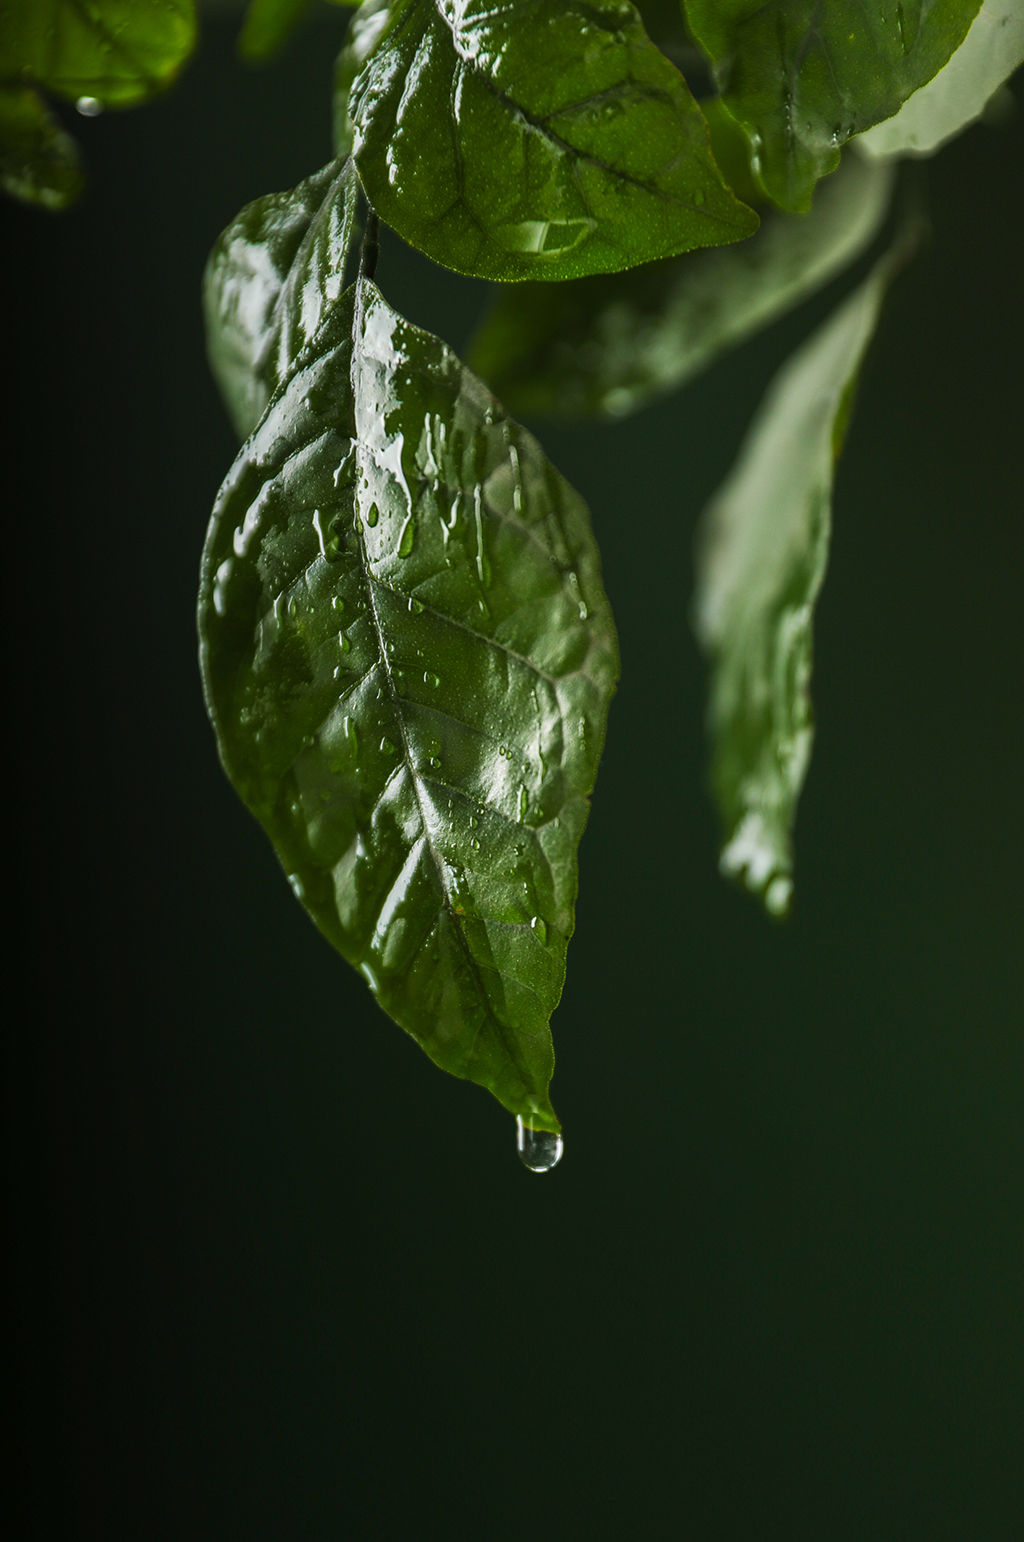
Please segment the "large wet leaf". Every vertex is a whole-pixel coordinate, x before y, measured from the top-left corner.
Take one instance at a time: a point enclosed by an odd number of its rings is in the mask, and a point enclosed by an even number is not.
[[[440,341],[408,325],[362,280],[334,305],[243,448],[218,497],[204,556],[200,606],[201,651],[207,700],[227,774],[273,841],[297,895],[328,939],[366,978],[384,1009],[445,1069],[480,1083],[535,1129],[558,1130],[547,1091],[553,1063],[548,1019],[560,996],[577,886],[576,849],[586,818],[617,667],[615,636],[586,507],[536,445]]]
[[[775,915],[786,912],[792,889],[792,827],[812,745],[813,723],[809,691],[812,657],[812,618],[828,559],[834,465],[842,445],[862,358],[874,332],[887,285],[912,248],[914,234],[908,232],[781,370],[768,390],[731,474],[705,512],[694,609],[695,630],[711,661],[709,724],[712,748],[712,779],[725,835],[720,867],[743,882]]]
[[[203,290],[208,359],[240,438],[244,438],[260,419],[268,401],[343,290],[346,259],[352,242],[357,179],[350,159],[334,161],[290,191],[263,197],[246,206],[220,236],[208,260]]]
[[[928,155],[980,116],[1000,85],[1024,62],[1024,5],[1021,0],[984,0],[965,40],[944,68],[929,83],[913,94],[896,115],[857,138],[857,147],[873,156],[886,158],[905,154]]]
[[[786,209],[808,209],[816,181],[837,166],[841,147],[850,136],[894,115],[911,94],[937,74],[963,40],[981,0],[881,0],[874,4],[846,0],[685,0],[690,26],[715,62],[726,106],[755,138],[761,181],[768,196]]]
[[[674,252],[738,240],[756,229],[757,217],[728,190],[710,153],[707,126],[680,74],[649,41],[634,7],[619,0],[370,0],[353,19],[352,46],[362,66],[339,65],[342,90],[354,74],[347,103],[360,177],[377,212],[406,240],[439,262],[460,272],[499,280],[558,279],[621,269]]]
[[[848,156],[839,172],[823,185],[809,215],[768,214],[754,238],[740,245],[687,254],[620,274],[596,276],[559,287],[527,283],[501,293],[470,346],[469,362],[513,411],[524,414],[621,416],[683,383],[721,354],[817,289],[865,250],[879,230],[888,205],[891,180],[885,169]]]
[[[0,38],[0,79],[34,82],[68,99],[91,98],[103,106],[127,107],[142,101],[168,86],[196,44],[195,0],[69,0],[5,0]]]
[[[73,139],[65,133],[37,92],[27,88],[0,89],[0,185],[6,193],[22,201],[51,210],[65,209],[80,195],[83,185],[77,147]]]

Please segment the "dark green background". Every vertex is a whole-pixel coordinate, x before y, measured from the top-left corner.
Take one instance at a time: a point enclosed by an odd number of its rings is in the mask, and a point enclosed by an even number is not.
[[[7,1327],[20,1377],[13,1398],[30,1509],[12,1536],[215,1539],[787,1538],[1014,1538],[1021,1534],[1021,747],[1021,175],[1024,114],[1006,130],[973,129],[930,167],[934,243],[898,285],[868,367],[839,483],[833,558],[817,625],[817,744],[798,823],[796,913],[780,928],[715,876],[715,824],[703,789],[703,673],[687,623],[694,519],[729,462],[766,379],[829,297],[734,354],[675,398],[615,428],[541,430],[549,453],[591,503],[622,641],[623,676],[582,854],[581,902],[556,1035],[555,1101],[568,1135],[562,1168],[538,1179],[516,1162],[511,1121],[485,1093],[440,1074],[383,1016],[297,907],[265,840],[222,778],[200,698],[192,606],[208,508],[236,447],[204,365],[198,294],[207,249],[243,201],[298,180],[328,157],[327,86],[340,15],[259,74],[235,64],[229,27],[213,25],[175,94],[136,113],[75,120],[93,183],[80,209],[58,220],[7,204],[2,219],[4,360],[17,399],[4,410],[8,774],[6,884],[14,902],[6,1124],[16,1189],[7,1254],[23,1300]],[[392,303],[461,346],[485,292],[386,241],[378,277]]]

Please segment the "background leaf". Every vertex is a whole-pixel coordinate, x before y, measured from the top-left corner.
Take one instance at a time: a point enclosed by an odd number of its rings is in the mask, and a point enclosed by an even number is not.
[[[487,1086],[505,1106],[539,1129],[559,1129],[547,1092],[553,1061],[548,1019],[560,996],[577,886],[576,852],[596,771],[617,664],[616,639],[585,506],[523,431],[442,343],[399,319],[372,284],[361,283],[338,301],[244,447],[218,498],[204,555],[199,617],[205,690],[224,765],[237,790],[270,835],[299,898],[327,937],[365,976],[381,1004],[443,1068]]]
[[[53,210],[65,209],[78,198],[84,184],[76,142],[65,133],[37,92],[27,88],[0,89],[0,188],[21,201]]]
[[[856,258],[877,234],[888,206],[891,177],[850,155],[837,173],[823,185],[810,215],[768,214],[754,238],[740,245],[687,254],[620,274],[596,276],[558,287],[528,283],[500,293],[471,344],[469,362],[514,412],[523,414],[623,416],[686,381],[725,350],[793,306]]]
[[[680,74],[649,41],[634,7],[616,0],[516,0],[456,5],[453,0],[370,0],[353,21],[352,47],[367,58],[353,80],[347,108],[355,131],[355,156],[366,192],[383,219],[419,250],[456,271],[499,280],[558,279],[621,269],[671,253],[740,239],[756,230],[756,216],[732,196],[709,153],[708,129]],[[338,71],[343,84],[354,72],[343,60]]]
[[[37,0],[7,0],[0,37],[0,76],[5,80],[30,80],[67,99],[91,98],[104,106],[125,107],[137,104],[168,86],[196,44],[195,0],[163,0],[158,4],[137,0]]]
[[[809,759],[813,732],[810,696],[813,609],[825,572],[829,546],[834,465],[846,430],[857,376],[889,283],[907,257],[916,234],[907,234],[877,263],[869,276],[783,367],[768,390],[730,476],[705,511],[694,606],[695,630],[711,661],[709,721],[714,788],[725,834],[720,867],[761,897],[771,914],[784,914],[792,891],[792,826]]]
[[[344,270],[353,234],[357,179],[350,159],[332,162],[288,192],[263,197],[245,207],[217,240],[207,264],[203,291],[208,359],[239,437],[244,439],[261,417],[267,403],[344,288]]]
[[[239,39],[239,50],[244,57],[254,62],[263,62],[278,52],[310,10],[314,0],[250,0]]]
[[[898,113],[857,138],[857,147],[871,155],[883,158],[906,154],[929,154],[980,116],[998,88],[1024,61],[1024,7],[1019,0],[984,0],[964,41],[941,72],[908,99]]]
[[[841,146],[850,136],[894,115],[911,94],[937,74],[963,40],[981,0],[881,0],[878,5],[862,5],[859,0],[771,0],[757,8],[747,0],[685,0],[690,26],[715,62],[727,108],[756,138],[760,178],[768,195],[784,209],[807,210],[816,181],[837,166]]]

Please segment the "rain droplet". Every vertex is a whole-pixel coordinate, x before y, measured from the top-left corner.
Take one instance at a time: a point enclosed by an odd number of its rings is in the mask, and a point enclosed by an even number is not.
[[[407,516],[400,533],[397,555],[402,558],[407,557],[412,551],[415,539],[416,530],[415,523],[412,513]]]
[[[531,920],[531,928],[538,939],[542,944],[546,945],[547,939],[547,929],[546,924],[542,918],[538,916],[534,916]]]
[[[345,607],[345,603],[343,599],[339,594],[332,597],[331,605],[334,611],[338,613],[342,613]]]
[[[391,741],[386,737],[383,737],[380,743],[380,750],[386,754],[395,754],[395,747]]]
[[[517,1116],[516,1124],[517,1128],[516,1140],[518,1153],[523,1164],[532,1172],[545,1172],[554,1167],[561,1159],[564,1147],[562,1136],[550,1131],[535,1129],[525,1124],[521,1117]]]
[[[527,790],[525,786],[521,785],[519,790],[518,803],[518,816],[520,823],[524,820],[527,812],[529,803]]]
[[[424,608],[423,604],[414,598],[410,597],[408,601],[408,611],[415,614],[421,614]]]
[[[435,674],[428,671],[423,674],[424,683],[433,689],[437,689],[440,684],[440,678]]]
[[[347,635],[343,632],[339,632],[339,643],[342,653],[347,653],[350,651],[351,645]]]
[[[365,516],[365,521],[368,526],[372,528],[376,526],[379,516],[379,511],[376,502],[372,502]]]
[[[303,884],[299,876],[293,873],[288,875],[288,880],[296,897],[300,902],[304,900],[305,892]]]
[[[98,116],[103,110],[103,103],[95,97],[83,95],[77,99],[76,108],[79,114],[88,117]]]

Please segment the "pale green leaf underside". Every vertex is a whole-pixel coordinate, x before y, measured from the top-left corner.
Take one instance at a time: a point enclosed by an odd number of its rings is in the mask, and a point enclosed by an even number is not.
[[[888,205],[892,179],[887,169],[847,156],[839,171],[822,185],[809,215],[770,213],[750,242],[692,253],[620,274],[591,277],[560,287],[529,283],[501,293],[470,346],[469,362],[514,413],[525,414],[622,416],[643,406],[649,400],[682,384],[724,351],[783,313],[830,279],[866,249],[879,230]]]
[[[985,0],[964,41],[945,67],[931,81],[913,94],[896,115],[857,138],[857,147],[872,156],[883,158],[909,154],[927,156],[980,116],[1000,85],[1024,62],[1024,0]]]
[[[361,281],[332,308],[240,453],[217,501],[204,556],[199,619],[205,690],[224,765],[241,795],[270,835],[299,897],[328,939],[364,974],[385,1010],[445,1069],[478,1082],[535,1128],[558,1129],[547,1091],[553,1063],[549,1018],[560,996],[577,886],[576,851],[596,771],[617,664],[615,636],[587,510],[536,445],[442,343],[399,319],[372,284]]]
[[[73,139],[65,133],[37,92],[28,88],[0,89],[0,188],[21,201],[56,211],[67,207],[80,195],[83,185],[77,147]]]
[[[838,165],[840,149],[849,137],[893,116],[910,96],[940,71],[963,41],[981,0],[831,0],[770,0],[761,6],[751,0],[684,0],[690,26],[716,64],[726,106],[756,139],[759,177],[767,195],[785,209],[808,209],[816,181]]]
[[[722,872],[738,878],[777,915],[787,910],[792,888],[792,826],[811,751],[813,728],[810,694],[813,610],[827,565],[834,470],[861,361],[876,325],[886,288],[908,251],[906,238],[876,264],[870,275],[783,367],[768,390],[731,473],[704,513],[694,608],[695,631],[711,662],[709,709],[713,783],[725,836],[721,860]]]
[[[262,416],[267,403],[342,292],[346,259],[352,242],[357,181],[350,159],[333,162],[288,192],[262,197],[244,208],[217,240],[207,264],[203,293],[208,359],[239,437],[244,439]]]
[[[621,269],[674,252],[741,239],[757,228],[757,217],[728,190],[710,153],[706,123],[678,72],[647,38],[635,8],[621,0],[370,0],[353,21],[352,48],[364,61],[357,72],[343,60],[338,70],[342,89],[354,74],[347,104],[360,176],[373,206],[401,236],[435,260],[462,273],[499,280],[560,279]]]
[[[196,43],[195,0],[81,0],[6,0],[0,31],[0,80],[29,80],[67,98],[91,97],[106,106],[127,107],[145,100],[170,84]]]

